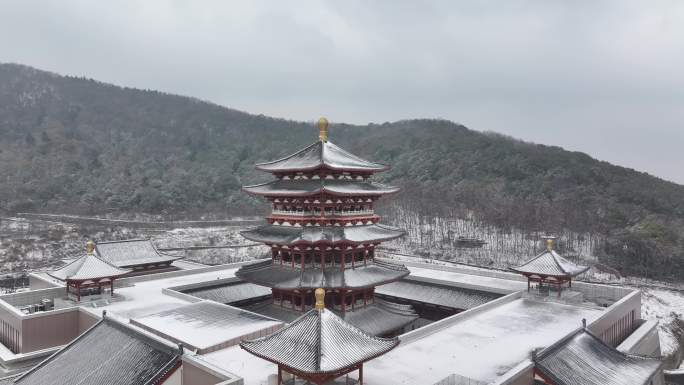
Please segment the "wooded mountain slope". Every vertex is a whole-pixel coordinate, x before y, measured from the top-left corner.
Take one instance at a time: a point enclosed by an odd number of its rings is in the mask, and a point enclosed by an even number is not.
[[[83,78],[64,77],[18,65],[0,63],[0,210],[6,213],[21,211],[90,213],[120,212],[179,213],[251,214],[264,211],[266,205],[240,192],[240,185],[269,179],[253,169],[254,163],[286,155],[317,140],[317,131],[312,124],[248,114],[191,98],[114,86]],[[496,226],[533,230],[592,232],[607,237],[600,257],[625,272],[661,278],[683,278],[684,187],[649,175],[596,160],[583,153],[565,151],[560,148],[527,143],[495,134],[478,132],[445,120],[413,120],[365,126],[331,124],[331,140],[355,153],[394,167],[379,177],[405,189],[396,199],[401,207],[426,215],[465,215],[466,211]]]

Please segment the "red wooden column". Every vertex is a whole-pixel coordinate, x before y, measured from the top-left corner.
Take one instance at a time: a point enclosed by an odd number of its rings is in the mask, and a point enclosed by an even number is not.
[[[77,290],[77,301],[80,302],[81,296],[81,282],[77,282],[76,286]]]
[[[278,377],[277,384],[280,385],[282,384],[282,370],[280,365],[278,365]]]
[[[359,367],[359,385],[363,385],[363,362]]]

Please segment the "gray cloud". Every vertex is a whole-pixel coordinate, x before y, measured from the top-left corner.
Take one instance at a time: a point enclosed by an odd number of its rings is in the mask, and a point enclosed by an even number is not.
[[[192,1],[160,0],[101,2],[70,0],[49,2],[25,0],[0,2],[0,61],[14,61],[66,74],[91,77],[108,82],[190,95],[246,111],[308,121],[324,114],[332,120],[355,123],[378,122],[417,117],[440,117],[460,122],[474,129],[497,131],[527,140],[583,151],[596,157],[683,183],[684,101],[684,3],[677,1],[545,1],[298,1]]]

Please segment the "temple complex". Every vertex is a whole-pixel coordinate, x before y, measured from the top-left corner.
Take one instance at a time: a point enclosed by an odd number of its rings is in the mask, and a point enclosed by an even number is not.
[[[326,306],[354,325],[374,335],[385,335],[399,332],[418,317],[410,305],[398,304],[375,298],[375,287],[407,277],[409,270],[403,266],[375,259],[375,249],[382,242],[401,237],[405,231],[382,224],[373,207],[374,203],[383,196],[397,192],[397,188],[371,181],[373,173],[388,170],[387,166],[363,160],[328,141],[328,122],[323,117],[319,121],[320,140],[282,159],[257,165],[257,169],[273,174],[277,180],[243,188],[247,193],[266,198],[273,206],[266,225],[242,232],[244,238],[265,244],[271,248],[271,259],[241,268],[236,275],[246,281],[271,288],[272,300],[254,311],[290,321],[314,307],[314,289],[320,287],[326,290]],[[283,308],[292,312],[283,318]]]
[[[553,248],[553,237],[546,240],[546,250],[519,266],[511,268],[512,271],[523,274],[528,280],[527,290],[530,291],[532,282],[537,283],[539,291],[552,286],[556,288],[560,298],[563,286],[566,282],[568,287],[572,287],[572,278],[587,271],[589,267],[578,265],[560,256]]]

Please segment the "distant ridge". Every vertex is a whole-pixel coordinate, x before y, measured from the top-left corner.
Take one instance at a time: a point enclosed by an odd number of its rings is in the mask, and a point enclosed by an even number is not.
[[[90,214],[139,212],[230,215],[259,213],[266,205],[240,191],[240,186],[264,181],[254,169],[254,163],[276,159],[315,141],[318,134],[311,124],[249,114],[192,98],[115,86],[84,78],[66,77],[16,64],[0,64],[0,212],[13,213],[21,211]],[[363,126],[332,123],[330,135],[331,141],[367,159],[392,166],[381,178],[404,188],[398,199],[400,207],[424,215],[454,215],[468,211],[481,219],[501,228],[513,227],[529,231],[565,229],[602,234],[608,239],[603,250],[606,260],[623,271],[664,278],[684,276],[682,267],[684,218],[684,187],[643,173],[596,160],[583,153],[565,151],[561,148],[527,143],[497,134],[477,132],[447,120],[422,119]]]

